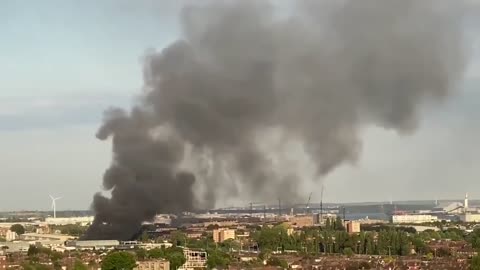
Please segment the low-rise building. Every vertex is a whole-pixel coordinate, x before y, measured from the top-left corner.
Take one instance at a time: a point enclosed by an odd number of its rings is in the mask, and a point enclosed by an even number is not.
[[[220,243],[225,241],[226,240],[231,239],[235,239],[235,230],[231,229],[216,229],[214,230],[213,231],[213,239],[215,243]]]
[[[133,269],[136,270],[168,270],[170,269],[170,265],[169,261],[165,260],[149,260],[147,261],[141,261],[137,262],[137,266]]]
[[[57,234],[49,234],[31,233],[26,233],[22,235],[19,238],[26,241],[42,240],[59,241],[65,241],[74,239],[75,237],[69,235]]]
[[[354,221],[347,221],[346,224],[346,228],[348,233],[352,234],[356,233],[360,233],[361,229],[360,226],[360,222]]]
[[[7,257],[5,255],[1,255],[0,258],[0,269],[6,269],[7,267]]]
[[[117,240],[84,240],[82,241],[75,241],[67,242],[67,246],[72,246],[79,250],[104,250],[113,249],[119,246],[120,242]]]
[[[415,215],[413,214],[406,214],[402,215],[392,215],[392,223],[410,223],[408,224],[417,223],[425,223],[434,222],[438,221],[438,217],[432,215],[426,214]]]
[[[207,253],[205,251],[188,249],[185,248],[183,252],[186,259],[186,261],[184,265],[179,269],[184,270],[193,270],[201,268],[206,268],[207,257]]]
[[[45,223],[51,225],[59,225],[78,224],[86,225],[93,222],[94,218],[93,216],[88,216],[84,217],[71,217],[47,218],[45,219]]]
[[[13,241],[17,239],[18,238],[18,234],[16,232],[9,230],[8,230],[6,234],[6,237],[5,237],[7,241]]]
[[[468,212],[459,215],[459,219],[463,222],[480,222],[480,213],[468,213]]]
[[[290,217],[288,222],[287,222],[290,226],[298,228],[306,227],[310,227],[314,226],[315,223],[314,220],[315,219],[313,215],[297,215],[299,216],[294,216]]]

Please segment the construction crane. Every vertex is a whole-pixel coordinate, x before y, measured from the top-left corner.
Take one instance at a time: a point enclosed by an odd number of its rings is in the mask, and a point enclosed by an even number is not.
[[[323,220],[323,198],[324,190],[324,186],[322,183],[321,189],[320,204],[320,221],[322,224]]]
[[[308,200],[306,204],[306,210],[308,214],[309,211],[309,206],[312,194],[312,191],[309,195]]]

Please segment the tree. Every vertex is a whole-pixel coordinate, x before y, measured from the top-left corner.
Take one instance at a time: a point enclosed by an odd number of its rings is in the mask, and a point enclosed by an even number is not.
[[[165,248],[156,248],[149,250],[147,253],[147,257],[150,258],[157,259],[161,258],[165,258]]]
[[[34,245],[30,245],[28,251],[27,250],[27,255],[30,257],[32,257],[38,254],[39,252],[39,248]]]
[[[88,270],[88,267],[84,264],[83,263],[81,260],[76,260],[74,264],[74,265],[73,269],[76,270]]]
[[[335,226],[335,230],[340,231],[344,231],[345,229],[344,225],[343,227],[343,222],[340,216],[338,216],[336,217]]]
[[[25,233],[25,228],[20,224],[15,224],[10,227],[10,231],[12,231],[18,234],[19,235],[21,235]]]
[[[144,243],[149,241],[150,237],[146,231],[143,231],[142,235],[141,236],[141,242],[142,242]]]
[[[146,253],[145,249],[139,248],[140,249],[136,249],[135,251],[137,259],[138,260],[144,260],[147,256],[147,251]]]
[[[210,269],[215,268],[225,268],[229,265],[230,261],[230,256],[226,253],[218,250],[214,250],[208,254],[207,265]]]
[[[470,270],[480,270],[480,255],[477,255],[473,257],[472,260],[470,268]]]
[[[267,265],[271,266],[275,266],[280,267],[283,269],[287,269],[288,267],[288,263],[284,260],[277,257],[272,257],[267,261]]]
[[[354,254],[353,250],[349,247],[345,248],[343,251],[344,255],[348,256],[350,257],[354,255]]]
[[[172,247],[167,249],[166,250],[165,258],[170,262],[170,269],[174,270],[177,269],[184,264],[185,264],[186,260],[186,259],[181,248]]]
[[[105,257],[102,262],[101,267],[102,270],[129,270],[133,269],[136,265],[136,262],[134,257],[135,256],[130,253],[126,252],[112,252],[105,256]]]

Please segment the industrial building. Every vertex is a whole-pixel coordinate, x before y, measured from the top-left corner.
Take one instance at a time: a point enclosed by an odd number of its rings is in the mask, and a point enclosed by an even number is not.
[[[54,241],[59,241],[64,242],[68,240],[72,240],[75,238],[74,237],[69,235],[55,234],[48,234],[30,233],[26,233],[22,235],[21,234],[20,239],[26,241],[42,241],[40,240],[49,241],[47,240]]]
[[[74,247],[79,250],[108,250],[113,249],[119,246],[120,246],[120,242],[117,240],[84,240],[82,241],[70,241],[66,243],[66,246],[73,247]]]
[[[170,264],[168,260],[150,260],[146,261],[141,261],[137,262],[137,266],[134,268],[132,269],[137,270],[170,270]]]
[[[404,223],[408,224],[417,223],[425,223],[434,222],[438,221],[438,217],[428,214],[403,214],[401,215],[392,215],[391,219],[392,223],[399,224]]]
[[[56,218],[58,217],[50,218],[46,218],[44,222],[50,225],[61,225],[76,224],[87,225],[92,223],[95,217],[91,216],[87,216],[85,217],[70,217]]]
[[[235,230],[231,229],[216,229],[214,230],[213,231],[213,239],[215,243],[221,243],[229,239],[235,239]]]

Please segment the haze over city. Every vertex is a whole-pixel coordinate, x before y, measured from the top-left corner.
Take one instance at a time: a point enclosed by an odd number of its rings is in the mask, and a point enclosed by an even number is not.
[[[112,106],[122,107],[127,110],[134,104],[143,85],[142,58],[148,48],[160,50],[176,40],[181,31],[178,16],[182,4],[178,1],[163,1],[161,6],[153,1],[139,1],[134,4],[129,1],[53,1],[21,3],[7,0],[0,3],[1,62],[0,71],[0,150],[2,197],[1,210],[45,210],[50,208],[49,194],[64,197],[58,202],[57,209],[89,209],[93,194],[100,190],[104,171],[111,163],[112,147],[110,142],[98,140],[95,135],[102,123],[104,110]],[[407,136],[400,136],[396,131],[370,125],[361,131],[362,145],[358,160],[355,164],[342,164],[323,177],[325,189],[325,201],[340,202],[406,200],[426,200],[460,198],[468,191],[471,198],[480,198],[480,166],[480,150],[477,140],[480,130],[477,120],[480,114],[480,21],[473,16],[480,13],[480,4],[471,1],[470,18],[466,20],[464,27],[467,34],[467,68],[454,93],[440,104],[422,107],[419,113],[420,124],[416,130]],[[309,178],[315,168],[299,147],[292,147],[287,160],[306,174],[298,177]],[[312,201],[319,201],[322,181],[302,181],[299,193],[307,196],[312,191]],[[229,201],[222,198],[216,202],[216,206],[246,205],[249,201],[240,199]]]

